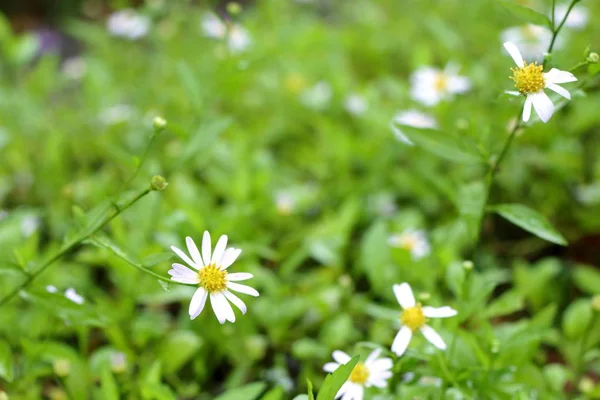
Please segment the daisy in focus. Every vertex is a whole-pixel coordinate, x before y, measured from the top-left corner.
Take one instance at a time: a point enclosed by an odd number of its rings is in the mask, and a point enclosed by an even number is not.
[[[400,317],[402,325],[392,344],[391,350],[400,357],[404,354],[414,333],[418,331],[422,333],[426,340],[439,349],[446,350],[446,344],[440,335],[432,328],[426,324],[429,318],[447,318],[457,315],[457,311],[447,306],[437,308],[428,306],[422,307],[420,303],[416,303],[411,287],[406,283],[392,286],[396,298],[403,310]]]
[[[571,73],[553,68],[547,73],[543,73],[543,66],[532,63],[524,62],[523,58],[519,50],[513,43],[508,42],[503,45],[515,62],[518,67],[512,69],[513,74],[511,78],[515,83],[518,93],[509,93],[511,94],[522,95],[526,96],[522,118],[525,123],[530,120],[532,106],[544,124],[550,119],[554,112],[554,106],[550,98],[543,90],[547,88],[564,97],[570,100],[570,93],[558,84],[574,82],[578,79]]]
[[[407,229],[401,233],[391,235],[388,239],[388,244],[393,247],[400,248],[409,251],[414,261],[427,256],[430,252],[430,246],[425,231],[412,229]]]
[[[431,67],[423,67],[414,72],[411,78],[411,97],[415,100],[427,106],[436,106],[440,101],[450,99],[453,95],[467,92],[471,87],[470,80],[466,77],[458,75],[458,66],[454,64],[450,64],[443,70]]]
[[[125,10],[117,11],[110,15],[107,21],[107,28],[110,34],[132,40],[136,40],[146,36],[150,27],[150,20],[146,17],[139,14],[135,11],[131,9],[123,9]]]
[[[234,53],[241,52],[247,49],[252,43],[250,35],[246,29],[236,24],[226,23],[216,15],[211,13],[208,13],[202,18],[201,25],[202,30],[206,36],[221,40],[226,40],[229,49]]]
[[[414,109],[408,109],[410,110],[400,111],[395,115],[390,123],[390,127],[397,139],[409,145],[413,145],[412,142],[397,125],[401,126],[405,126],[422,129],[437,129],[437,124],[436,119],[429,115]]]
[[[358,362],[352,371],[348,379],[341,387],[336,395],[336,399],[341,398],[344,400],[362,400],[364,395],[364,389],[373,386],[384,389],[387,385],[387,381],[392,375],[391,369],[393,365],[391,358],[379,358],[381,350],[376,348],[367,358],[364,363]],[[329,362],[324,365],[324,371],[331,373],[338,369],[342,365],[351,360],[350,356],[342,351],[336,350],[332,355],[335,362]]]
[[[515,44],[521,49],[522,53],[526,58],[534,60],[542,60],[545,53],[552,39],[552,33],[547,27],[530,24],[527,25],[512,27],[505,30],[500,34],[502,42],[511,42]],[[560,47],[560,37],[559,40],[556,44],[555,48]]]
[[[172,280],[181,283],[199,285],[191,300],[189,308],[189,315],[192,320],[196,318],[204,308],[207,298],[210,297],[210,303],[218,320],[222,325],[226,321],[235,322],[235,315],[229,301],[237,307],[245,314],[247,310],[245,303],[230,290],[254,296],[260,296],[256,289],[235,282],[253,278],[251,273],[228,273],[227,268],[231,266],[240,254],[241,250],[230,247],[226,248],[228,238],[225,234],[220,237],[213,251],[209,232],[205,230],[202,242],[202,255],[191,237],[185,238],[190,257],[174,245],[170,248],[190,267],[177,263],[172,263],[172,269],[168,272]]]

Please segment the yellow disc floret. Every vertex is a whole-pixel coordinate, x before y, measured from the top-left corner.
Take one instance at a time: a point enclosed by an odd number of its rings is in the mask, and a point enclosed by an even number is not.
[[[214,265],[216,264],[212,264],[200,269],[198,275],[200,280],[199,284],[209,292],[218,292],[222,291],[226,288],[227,282],[226,278],[227,274],[227,270],[221,270]]]
[[[367,381],[370,373],[368,369],[363,363],[360,362],[356,364],[349,377],[349,381],[359,384],[365,384]]]
[[[435,87],[438,91],[445,91],[448,87],[448,79],[447,75],[443,73],[439,73],[436,77],[434,85]]]
[[[544,87],[545,85],[543,73],[543,66],[532,63],[529,64],[525,62],[522,68],[512,68],[513,75],[510,78],[515,82],[515,86],[521,94],[527,94],[540,92]]]
[[[414,332],[421,328],[426,323],[427,319],[424,315],[421,305],[417,303],[417,305],[413,307],[407,308],[401,314],[400,318],[403,324],[408,327]]]

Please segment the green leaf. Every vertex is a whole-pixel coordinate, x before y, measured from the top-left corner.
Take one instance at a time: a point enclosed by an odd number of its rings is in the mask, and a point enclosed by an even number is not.
[[[191,331],[181,330],[172,333],[167,337],[160,347],[158,353],[159,358],[162,362],[163,370],[166,374],[175,373],[187,362],[194,356],[202,344],[202,339],[193,332]]]
[[[584,292],[593,295],[600,294],[600,272],[592,267],[577,266],[573,271],[572,275],[575,283],[578,288]]]
[[[0,341],[0,377],[3,377],[7,382],[12,382],[14,374],[13,367],[13,359],[11,347],[8,343],[4,341]]]
[[[307,383],[308,399],[311,400],[315,400],[313,390],[313,386],[311,381],[307,377]]]
[[[570,339],[575,339],[581,337],[586,329],[592,317],[593,312],[589,300],[585,299],[578,299],[568,306],[563,315],[562,326],[564,334]]]
[[[477,181],[461,186],[457,199],[457,204],[460,215],[466,225],[469,238],[475,242],[479,234],[481,222],[487,198],[487,186],[482,182]]]
[[[478,150],[473,144],[462,138],[457,137],[445,132],[433,129],[421,129],[402,126],[402,130],[406,132],[410,140],[417,146],[425,150],[438,156],[454,162],[472,164],[480,164],[485,162]]]
[[[546,26],[552,30],[551,22],[548,17],[541,13],[527,7],[522,6],[517,4],[512,0],[497,0],[497,3],[514,16],[526,22],[538,25]]]
[[[350,375],[355,366],[358,362],[360,357],[356,356],[347,363],[341,366],[335,371],[331,374],[328,374],[317,396],[317,400],[334,400],[335,396],[341,387],[346,381]]]
[[[103,368],[101,376],[101,386],[102,398],[106,400],[119,400],[119,393],[117,385],[113,376],[109,368]]]
[[[485,318],[492,318],[496,317],[510,314],[516,312],[524,307],[524,302],[523,295],[515,290],[511,290],[506,292],[496,299],[485,309],[484,314]]]
[[[257,399],[260,394],[265,390],[266,384],[262,382],[254,382],[241,387],[229,390],[223,394],[213,400],[252,400]]]
[[[550,242],[565,246],[567,245],[567,241],[550,223],[547,219],[536,211],[529,208],[523,205],[517,204],[502,204],[490,207],[490,210],[500,215],[509,221],[537,236]]]
[[[261,398],[261,400],[283,400],[285,396],[285,391],[283,387],[279,386],[276,387],[270,390],[264,395]]]

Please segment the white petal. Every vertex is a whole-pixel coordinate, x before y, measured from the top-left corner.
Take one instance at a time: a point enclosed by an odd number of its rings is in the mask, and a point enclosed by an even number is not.
[[[333,362],[329,362],[324,365],[323,370],[330,373],[333,372],[339,368],[340,364]]]
[[[463,93],[471,89],[471,85],[470,80],[465,77],[457,76],[449,78],[448,85],[448,91],[451,93]]]
[[[253,274],[249,273],[232,273],[227,275],[227,280],[230,281],[241,281],[253,278]]]
[[[168,271],[169,275],[176,277],[186,278],[192,280],[196,283],[199,281],[198,272],[195,271],[181,264],[177,263],[172,263],[172,269]]]
[[[443,339],[442,338],[434,329],[427,325],[424,325],[420,330],[421,332],[428,341],[436,347],[442,350],[446,350],[446,345]]]
[[[341,364],[345,364],[352,359],[350,356],[344,352],[339,350],[337,350],[332,353],[333,360],[334,359],[337,363]]]
[[[224,296],[239,309],[244,315],[247,311],[247,308],[244,302],[238,297],[234,294],[227,290],[223,292]]]
[[[392,368],[393,367],[393,363],[392,359],[385,357],[387,358],[384,358],[378,359],[372,362],[368,365],[369,369],[381,373]]]
[[[533,106],[536,112],[540,118],[544,123],[548,122],[554,112],[554,106],[552,102],[548,96],[543,92],[539,92],[537,93],[531,94],[527,97],[531,97]]]
[[[340,388],[338,392],[335,397],[335,399],[337,399],[347,394],[347,392],[352,390],[352,383],[348,381],[346,381]]]
[[[208,292],[204,288],[200,287],[195,292],[191,300],[189,308],[189,315],[192,320],[196,318],[200,314],[204,307],[208,296]]]
[[[255,289],[248,286],[231,282],[228,282],[227,285],[228,288],[237,292],[247,294],[258,298],[259,294]]]
[[[559,84],[573,82],[577,81],[577,78],[571,73],[566,71],[562,71],[555,68],[553,68],[548,72],[544,74],[544,78],[547,83],[552,83]]]
[[[219,239],[215,247],[211,260],[211,264],[220,262],[227,244],[228,239],[227,235],[222,235]]]
[[[171,279],[173,281],[182,283],[187,284],[195,284],[199,283],[198,280],[199,279],[194,279],[194,280],[187,278],[179,276],[172,276]]]
[[[508,51],[510,55],[513,59],[517,66],[521,68],[524,66],[524,62],[520,52],[518,48],[512,43],[511,42],[507,42],[503,44],[504,48]]]
[[[190,236],[186,237],[186,242],[188,251],[194,262],[197,266],[199,266],[203,265],[203,261],[200,255],[200,253],[194,241]]]
[[[412,333],[411,329],[404,325],[399,331],[393,341],[391,349],[396,355],[401,356],[404,354],[412,337]]]
[[[570,94],[567,90],[560,86],[556,84],[551,83],[546,85],[547,88],[564,97],[570,100],[571,98]]]
[[[512,96],[518,97],[522,94],[518,91],[509,91],[505,90],[504,93]]]
[[[241,249],[229,248],[224,253],[221,260],[220,261],[220,269],[224,270],[231,266],[234,261],[238,258],[242,251]]]
[[[395,126],[393,122],[391,124],[390,122],[390,127],[392,130],[396,138],[405,144],[413,146],[414,144],[399,128]]]
[[[443,318],[452,317],[457,315],[457,311],[448,306],[438,307],[440,308],[426,306],[422,308],[424,316],[430,318]]]
[[[231,322],[235,322],[235,315],[231,306],[225,297],[222,292],[215,292],[210,294],[211,305],[216,316],[220,323],[223,324],[227,320]]]
[[[365,361],[365,365],[369,366],[368,365],[373,362],[378,358],[381,353],[381,349],[377,348],[378,349],[373,350],[366,359]]]
[[[524,122],[528,122],[530,118],[531,114],[532,106],[532,98],[529,96],[527,96],[523,107],[523,116],[522,118]]]
[[[393,285],[393,290],[397,300],[403,309],[409,308],[415,306],[415,299],[411,288],[408,283],[403,283],[399,285]]]
[[[197,266],[183,251],[176,247],[175,246],[171,246],[171,250],[172,250],[185,262],[190,266],[198,270],[200,266]]]
[[[210,264],[211,256],[211,245],[212,247],[210,233],[206,230],[203,235],[202,246],[202,256],[205,267],[206,266]]]

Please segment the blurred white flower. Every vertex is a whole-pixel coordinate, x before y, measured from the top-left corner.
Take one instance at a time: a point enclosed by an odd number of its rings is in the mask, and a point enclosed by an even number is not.
[[[21,223],[21,232],[24,237],[29,237],[37,231],[39,227],[40,223],[40,221],[38,217],[33,215],[28,215],[23,218],[23,219]]]
[[[116,373],[121,373],[125,371],[127,366],[127,362],[126,355],[122,352],[115,352],[111,354],[110,360],[111,366],[111,370]]]
[[[330,101],[332,97],[332,90],[330,85],[327,82],[321,81],[313,86],[303,91],[300,97],[302,103],[306,106],[313,109],[318,110],[322,110],[326,109],[329,105]]]
[[[410,110],[400,111],[395,115],[390,123],[390,127],[397,139],[409,145],[413,145],[412,141],[395,125],[405,126],[422,129],[437,129],[437,123],[434,117],[414,109],[408,109]]]
[[[74,288],[67,288],[65,292],[65,297],[71,301],[75,303],[80,305],[84,303],[84,299],[82,296],[78,294]]]
[[[346,382],[341,387],[335,397],[336,399],[341,398],[344,400],[362,400],[364,395],[364,389],[370,387],[384,388],[387,387],[387,381],[392,375],[391,369],[393,365],[392,359],[388,358],[379,358],[381,351],[379,348],[369,354],[364,363],[358,362],[352,371]],[[332,355],[335,362],[329,362],[324,365],[324,371],[331,373],[338,369],[342,365],[350,361],[351,357],[347,354],[339,350],[335,350]]]
[[[149,18],[139,14],[133,9],[125,9],[112,13],[107,20],[107,28],[110,34],[116,36],[134,40],[144,37],[148,33],[150,26],[150,22]]]
[[[55,293],[57,292],[57,288],[53,285],[47,285],[46,287],[46,291],[50,293]]]
[[[85,75],[87,67],[84,59],[80,57],[72,57],[65,60],[62,65],[61,70],[65,77],[71,80],[79,80]]]
[[[391,349],[397,356],[402,356],[406,350],[414,333],[418,331],[422,333],[426,340],[439,349],[446,350],[446,344],[440,335],[432,328],[427,323],[428,318],[445,318],[457,315],[457,311],[447,306],[437,308],[428,306],[422,307],[421,304],[416,303],[412,290],[408,283],[403,283],[399,285],[393,285],[393,290],[396,298],[403,310],[400,317],[402,325],[392,344]]]
[[[367,201],[369,209],[370,209],[380,216],[391,216],[396,212],[398,208],[395,202],[395,199],[393,195],[389,193],[378,193],[369,196]]]
[[[344,106],[345,110],[349,113],[353,115],[358,116],[362,115],[367,110],[368,106],[366,100],[361,96],[357,94],[351,94],[345,99]]]
[[[431,67],[422,67],[415,71],[411,77],[411,97],[415,100],[427,106],[435,106],[441,101],[451,99],[453,95],[467,92],[471,87],[471,81],[466,77],[458,75],[459,66],[451,63],[443,70]]]
[[[579,30],[585,28],[588,22],[589,17],[587,8],[582,6],[576,5],[571,11],[564,25],[570,28]],[[562,21],[568,10],[568,4],[558,4],[555,9],[555,19],[557,25]]]
[[[275,202],[278,213],[282,215],[290,215],[294,210],[296,205],[296,201],[294,197],[287,191],[278,191],[275,195]]]
[[[554,112],[554,106],[550,98],[543,90],[547,88],[570,100],[570,93],[558,84],[577,81],[577,79],[572,73],[553,68],[547,73],[543,73],[543,66],[532,63],[525,63],[519,49],[512,43],[508,42],[503,45],[515,62],[518,68],[512,68],[513,74],[511,78],[515,83],[515,87],[519,90],[519,94],[526,96],[523,111],[523,121],[527,122],[530,118],[532,106],[540,118],[544,123],[548,121]]]
[[[413,259],[417,260],[426,256],[430,253],[430,246],[425,231],[412,229],[408,229],[399,234],[393,234],[388,239],[388,244],[393,247],[400,248],[407,250],[410,252]]]
[[[229,24],[229,25],[216,15],[212,13],[207,13],[202,17],[201,26],[203,32],[208,37],[226,41],[229,48],[232,52],[241,52],[248,48],[252,43],[252,42],[249,32],[241,26],[237,24]]]
[[[135,113],[134,108],[130,106],[125,104],[118,104],[108,108],[101,112],[99,117],[101,121],[107,125],[115,125],[124,122],[128,121],[133,118]]]
[[[511,42],[515,44],[520,48],[522,53],[526,58],[534,60],[541,61],[550,44],[552,37],[552,33],[547,27],[529,24],[526,25],[509,28],[501,32],[501,38],[503,42]],[[556,41],[555,47],[559,46],[560,42]]]
[[[211,238],[209,232],[205,230],[202,242],[202,256],[191,236],[186,238],[186,242],[191,258],[178,248],[174,246],[170,247],[179,257],[189,265],[192,269],[184,265],[177,263],[172,264],[172,269],[168,272],[172,280],[177,282],[199,286],[191,300],[189,308],[190,319],[195,319],[202,311],[209,296],[212,308],[221,325],[226,321],[235,322],[235,315],[229,301],[237,307],[245,314],[247,310],[246,306],[242,300],[234,294],[230,290],[254,296],[260,295],[254,288],[234,282],[250,279],[254,276],[249,273],[228,273],[227,269],[237,258],[241,252],[241,249],[226,248],[228,238],[225,234],[220,237],[211,256]]]

